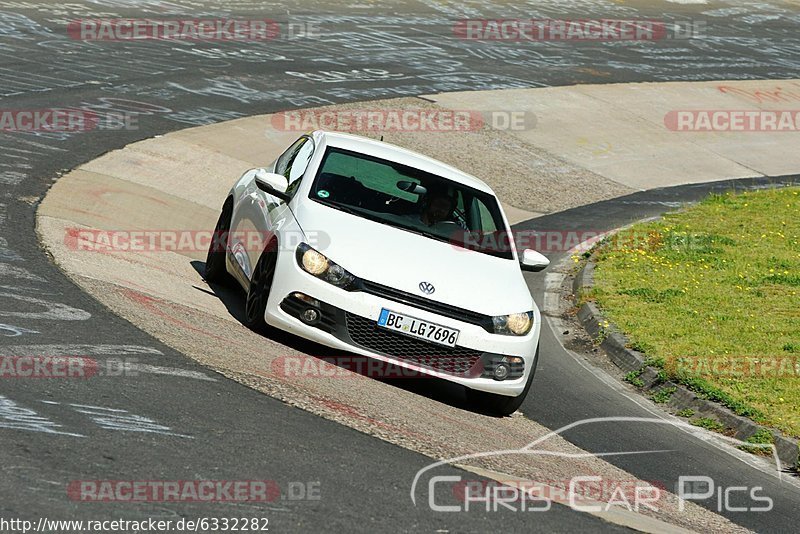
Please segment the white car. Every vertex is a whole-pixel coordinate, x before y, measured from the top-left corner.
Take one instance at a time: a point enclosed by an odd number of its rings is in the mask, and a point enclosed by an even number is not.
[[[351,135],[317,131],[299,138],[269,168],[249,170],[236,182],[224,203],[206,263],[205,280],[220,283],[230,274],[247,292],[245,325],[258,330],[271,326],[330,347],[404,368],[419,374],[439,377],[465,386],[469,399],[477,408],[499,414],[511,414],[520,406],[530,388],[537,363],[541,316],[524,280],[521,270],[540,271],[550,263],[544,256],[530,249],[518,256],[506,218],[492,189],[480,180],[433,159],[389,144]]]

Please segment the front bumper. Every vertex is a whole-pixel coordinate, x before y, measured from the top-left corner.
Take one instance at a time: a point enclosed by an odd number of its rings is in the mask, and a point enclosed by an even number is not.
[[[524,389],[527,378],[535,368],[535,353],[540,333],[541,317],[538,310],[534,310],[534,326],[526,336],[514,337],[489,333],[481,325],[461,321],[404,303],[361,291],[345,291],[305,273],[297,264],[292,251],[280,252],[264,319],[268,324],[333,348],[365,356],[409,369],[417,373],[439,377],[481,391],[510,396],[519,395]],[[452,348],[412,338],[377,327],[376,323],[382,307],[461,331],[457,346]],[[525,363],[515,365],[509,378],[501,382],[491,377],[494,367],[502,356],[519,356]],[[302,293],[320,302],[321,318],[312,324],[300,319],[300,314],[309,306],[293,297],[293,293]]]

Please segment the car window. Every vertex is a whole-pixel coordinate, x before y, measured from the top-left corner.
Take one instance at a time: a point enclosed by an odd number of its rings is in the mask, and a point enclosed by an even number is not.
[[[288,148],[276,161],[274,172],[286,176],[288,179],[286,172],[297,153],[304,143],[308,139],[304,136],[299,139]]]
[[[475,207],[475,216],[479,219],[472,224],[476,228],[484,232],[494,232],[498,230],[497,225],[494,219],[491,212],[481,199],[475,197],[474,201]]]
[[[286,192],[292,198],[299,187],[302,178],[314,153],[314,142],[308,137],[304,136],[296,142],[280,157],[276,163],[275,172],[283,175],[287,178],[288,184]]]
[[[297,152],[293,160],[289,166],[288,182],[291,184],[298,180],[303,176],[314,153],[314,142],[307,138],[306,140]]]
[[[510,248],[493,246],[496,239],[484,239],[487,232],[493,233],[504,226],[499,206],[494,195],[413,167],[343,149],[331,147],[327,149],[309,193],[309,198],[315,201],[354,215],[423,235],[428,238],[449,242],[461,247],[509,259],[513,256]]]
[[[419,185],[420,180],[412,177],[408,177],[390,166],[366,159],[355,159],[346,153],[338,152],[330,152],[325,159],[325,172],[351,178],[367,189],[384,193],[411,202],[417,202],[418,195],[398,189],[397,182],[407,180]]]

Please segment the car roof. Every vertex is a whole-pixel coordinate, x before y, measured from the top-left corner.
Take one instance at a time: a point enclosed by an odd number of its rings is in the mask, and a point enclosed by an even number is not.
[[[340,148],[399,163],[410,166],[496,196],[493,190],[483,181],[456,168],[422,154],[385,142],[345,133],[317,130],[312,133],[318,145]]]

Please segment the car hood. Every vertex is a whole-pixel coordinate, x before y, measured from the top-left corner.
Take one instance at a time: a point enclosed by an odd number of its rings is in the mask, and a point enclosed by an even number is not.
[[[454,306],[489,315],[499,315],[533,310],[533,300],[516,261],[468,250],[443,242],[343,212],[316,202],[308,201],[295,208],[295,215],[310,245],[358,277],[416,295]],[[419,288],[421,282],[428,282],[436,288],[433,294],[425,295]]]

